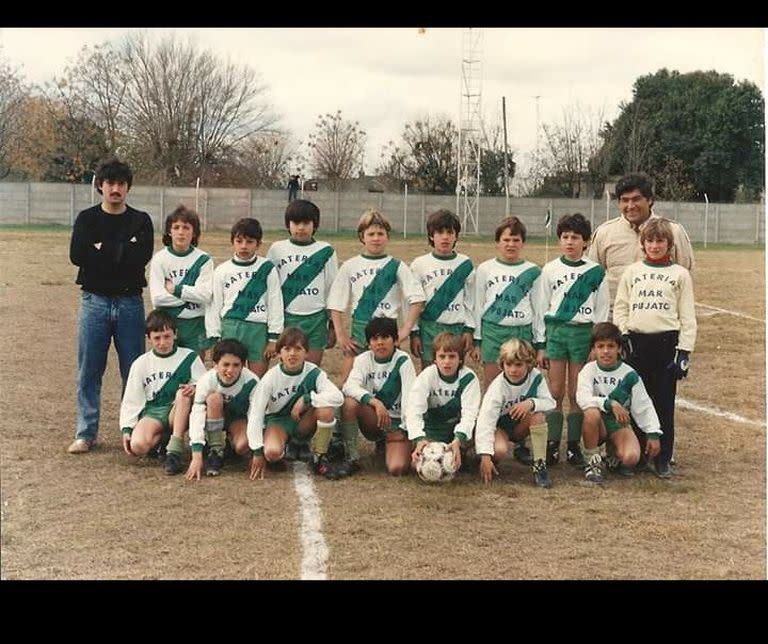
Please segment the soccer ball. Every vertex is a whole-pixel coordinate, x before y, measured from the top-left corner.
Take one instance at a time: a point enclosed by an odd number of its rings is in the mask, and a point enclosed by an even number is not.
[[[419,477],[424,481],[428,483],[441,483],[449,481],[454,477],[456,470],[453,453],[446,443],[434,441],[427,444],[421,453],[421,457],[416,466],[416,471]]]

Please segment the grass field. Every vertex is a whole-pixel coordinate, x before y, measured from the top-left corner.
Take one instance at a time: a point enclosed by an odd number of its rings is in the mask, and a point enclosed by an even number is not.
[[[677,397],[709,411],[677,410],[676,477],[666,482],[644,473],[631,479],[610,478],[604,488],[584,487],[581,473],[564,463],[550,471],[555,487],[546,491],[532,487],[529,469],[508,460],[501,465],[501,477],[488,487],[466,474],[447,486],[428,487],[413,476],[396,479],[373,467],[369,446],[362,438],[363,472],[338,482],[315,480],[332,579],[711,579],[762,579],[766,578],[765,309],[764,251],[760,248],[697,248],[694,276],[697,303],[743,314],[739,316],[703,307],[697,308],[699,331],[689,377],[680,384]],[[117,424],[120,384],[113,350],[104,382],[99,448],[79,458],[64,452],[74,435],[78,293],[68,256],[69,230],[0,228],[0,304],[4,357],[0,390],[0,466],[2,579],[297,579],[302,559],[299,508],[292,470],[271,471],[263,482],[248,481],[245,462],[228,464],[222,476],[194,483],[166,476],[154,460],[134,461],[122,452]],[[202,235],[201,246],[219,262],[230,256],[229,235],[219,231]],[[423,239],[392,239],[391,253],[408,261],[428,250]],[[462,241],[459,248],[478,263],[494,255],[492,239]],[[341,262],[360,251],[358,242],[348,235],[332,238]],[[323,365],[335,379],[341,362],[338,348],[327,352]],[[540,265],[546,259],[543,243],[531,242],[525,255]],[[733,412],[747,422],[715,415],[719,411]],[[269,231],[262,252],[278,236]],[[558,253],[550,246],[549,260]]]

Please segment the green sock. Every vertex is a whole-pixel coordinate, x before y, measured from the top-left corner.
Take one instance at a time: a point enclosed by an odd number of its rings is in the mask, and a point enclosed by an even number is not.
[[[182,438],[172,435],[168,443],[167,448],[167,452],[172,452],[178,454],[182,454],[184,450],[184,442]]]
[[[561,440],[563,427],[563,414],[559,411],[552,411],[547,414],[548,440],[557,442],[559,444]]]
[[[578,412],[573,412],[568,414],[566,420],[568,428],[567,431],[567,439],[569,443],[574,442],[580,442],[582,434],[583,412]]]
[[[534,463],[539,460],[546,460],[546,447],[548,436],[548,425],[542,422],[541,424],[531,425],[530,430],[530,437]]]
[[[341,422],[341,433],[343,438],[346,454],[348,460],[359,460],[358,443],[358,425],[356,421]]]
[[[327,423],[322,421],[317,421],[317,428],[312,441],[313,449],[316,456],[319,457],[327,453],[331,438],[332,432],[337,423],[335,419],[332,421]]]
[[[223,453],[225,442],[225,437],[223,429],[224,423],[224,419],[217,419],[215,420],[207,420],[205,432],[206,441],[210,449],[220,455],[224,454]]]

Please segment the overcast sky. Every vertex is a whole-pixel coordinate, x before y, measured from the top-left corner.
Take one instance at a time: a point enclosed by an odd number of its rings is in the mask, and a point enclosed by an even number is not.
[[[248,64],[258,70],[284,126],[304,141],[319,114],[341,109],[344,117],[357,120],[368,135],[365,163],[367,173],[375,170],[383,143],[398,139],[405,123],[425,114],[444,114],[456,121],[459,103],[459,77],[463,30],[456,28],[427,28],[423,34],[416,27],[385,29],[362,28],[178,29],[180,33],[189,34],[198,45],[234,62]],[[506,96],[509,145],[520,163],[536,143],[536,95],[541,124],[561,119],[564,107],[578,103],[586,110],[603,111],[607,120],[616,118],[620,101],[630,101],[635,78],[665,68],[682,72],[711,69],[756,83],[765,94],[766,45],[764,29],[754,29],[613,28],[569,28],[483,29],[482,70],[482,97],[486,126],[501,122],[501,96]],[[128,30],[0,28],[0,43],[5,59],[19,67],[29,81],[42,82],[60,74],[84,44],[94,45],[119,36]],[[170,29],[150,29],[160,35]]]

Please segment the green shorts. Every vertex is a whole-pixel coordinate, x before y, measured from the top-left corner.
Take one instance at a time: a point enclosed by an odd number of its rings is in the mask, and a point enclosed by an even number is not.
[[[173,407],[173,402],[166,404],[148,404],[140,414],[140,418],[149,417],[161,423],[164,433],[170,433],[171,431],[169,420],[170,413]]]
[[[464,331],[464,325],[460,323],[452,324],[447,324],[425,320],[419,320],[419,333],[422,343],[422,360],[427,361],[433,361],[434,357],[432,347],[436,336],[441,333],[446,332],[461,336]]]
[[[269,414],[265,416],[264,428],[265,432],[270,426],[276,426],[281,428],[289,438],[295,439],[301,437],[298,422],[294,420],[290,414],[286,415],[274,414]]]
[[[284,328],[292,327],[296,327],[302,330],[307,336],[309,345],[307,350],[324,350],[328,341],[328,318],[325,309],[318,312],[307,315],[300,315],[284,312]]]
[[[455,437],[454,433],[455,425],[453,424],[432,424],[432,425],[425,423],[424,430],[427,439],[434,441],[439,441],[447,443],[451,443]]]
[[[558,321],[546,320],[546,357],[551,360],[562,360],[574,363],[585,363],[590,351],[591,335],[593,323],[571,324]]]
[[[248,358],[249,362],[266,362],[263,355],[265,349],[267,344],[267,327],[266,323],[251,322],[240,320],[228,319],[226,318],[221,320],[221,338],[233,338],[238,340],[246,346]]]
[[[531,324],[518,326],[504,326],[488,321],[482,321],[481,326],[481,358],[483,363],[495,363],[499,361],[500,348],[503,343],[513,338],[523,339],[531,343],[533,342],[532,329]]]
[[[610,436],[626,426],[620,425],[612,412],[605,412],[601,411],[602,420],[606,429],[607,436]]]
[[[363,436],[368,440],[375,441],[382,437],[386,436],[386,434],[398,432],[405,433],[405,429],[401,428],[402,420],[401,418],[391,418],[391,423],[389,428],[384,430],[367,431],[363,429],[362,425],[358,424],[359,429]]]
[[[352,321],[351,334],[351,338],[359,344],[360,348],[356,351],[356,355],[359,355],[368,349],[368,343],[365,337],[365,328],[368,322],[369,321],[361,321],[353,318]]]
[[[513,435],[514,430],[519,422],[519,421],[514,419],[508,414],[502,414],[498,419],[496,425],[497,429],[504,431],[510,441],[514,440]]]
[[[188,348],[196,352],[204,351],[210,347],[212,343],[207,337],[206,333],[204,316],[188,319],[180,318],[176,318],[177,332],[177,346]]]

